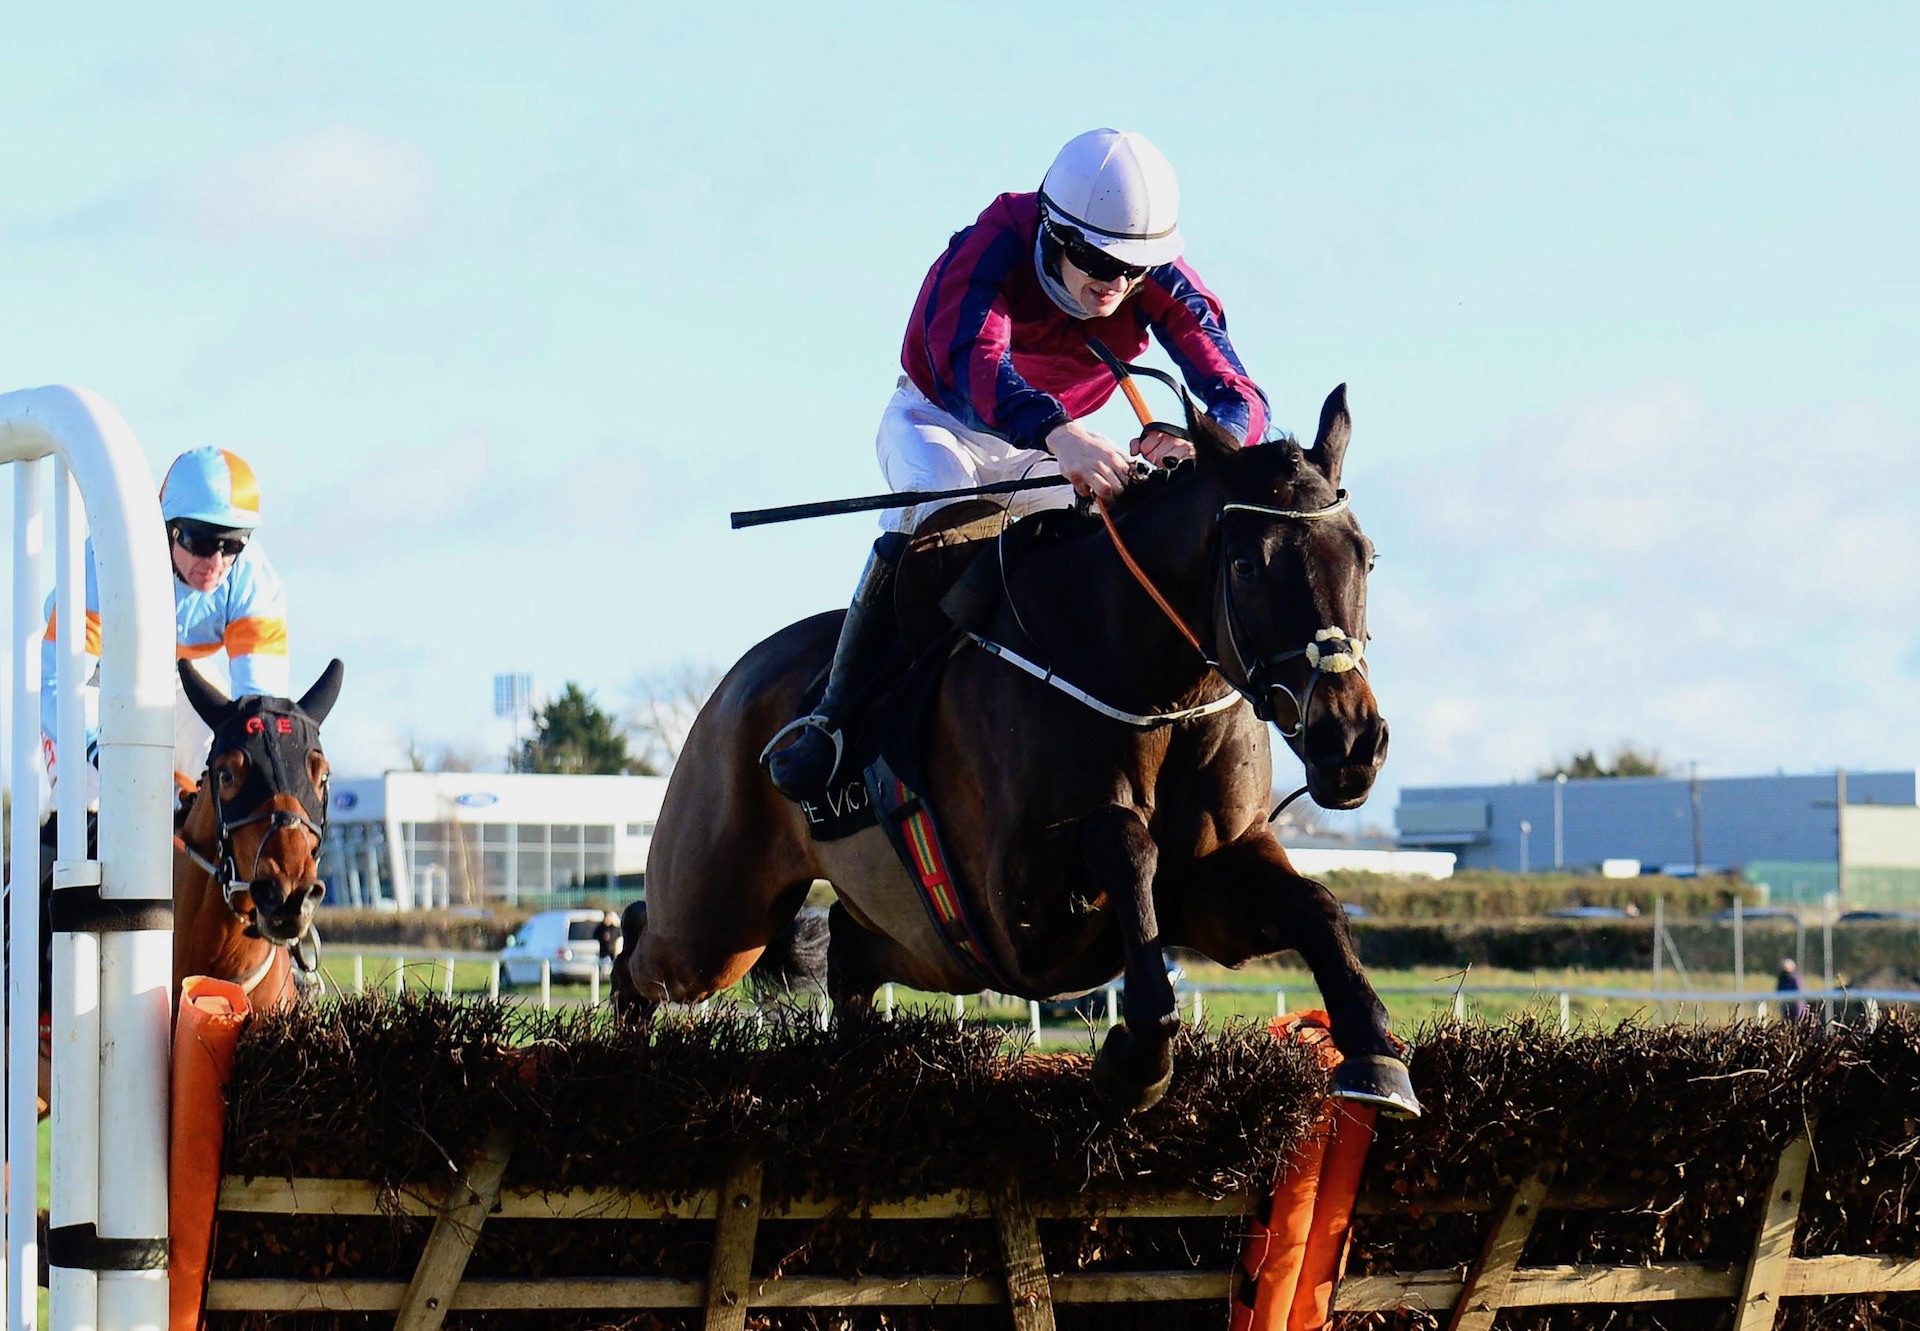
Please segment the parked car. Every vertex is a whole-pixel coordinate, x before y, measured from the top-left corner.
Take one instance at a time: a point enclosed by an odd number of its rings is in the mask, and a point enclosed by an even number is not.
[[[1592,905],[1579,905],[1559,908],[1548,912],[1549,918],[1570,919],[1606,919],[1610,920],[1630,918],[1630,912],[1620,907]]]
[[[534,913],[508,940],[500,955],[504,981],[509,985],[538,984],[543,960],[550,963],[552,980],[588,984],[599,963],[599,946],[594,934],[603,919],[603,912],[591,909],[563,909]]]
[[[1866,922],[1901,922],[1920,923],[1920,910],[1885,908],[1863,908],[1844,912],[1838,918],[1837,923]]]
[[[1340,903],[1343,913],[1350,919],[1363,919],[1371,917],[1372,912],[1362,905],[1352,902],[1344,901]]]
[[[1742,922],[1771,921],[1799,922],[1801,916],[1796,909],[1783,906],[1748,906],[1740,908]],[[1731,906],[1714,911],[1709,917],[1712,922],[1729,923],[1734,919],[1735,911]]]

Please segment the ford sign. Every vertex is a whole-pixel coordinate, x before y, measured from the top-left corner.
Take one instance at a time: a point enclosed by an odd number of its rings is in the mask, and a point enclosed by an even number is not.
[[[456,797],[455,804],[465,808],[484,808],[492,806],[498,802],[498,796],[488,792],[467,792]]]
[[[357,793],[350,791],[343,791],[333,794],[333,804],[336,809],[343,810],[350,810],[357,806],[359,801]]]

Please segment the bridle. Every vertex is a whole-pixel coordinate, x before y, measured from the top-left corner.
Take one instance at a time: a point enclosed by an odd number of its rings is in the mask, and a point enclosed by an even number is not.
[[[1315,521],[1347,511],[1350,499],[1346,490],[1338,490],[1334,502],[1317,509],[1289,509],[1239,502],[1225,503],[1215,518],[1217,548],[1214,561],[1217,603],[1223,611],[1227,635],[1244,687],[1209,657],[1207,662],[1247,698],[1260,720],[1274,724],[1286,740],[1304,737],[1309,709],[1319,682],[1325,676],[1363,669],[1364,641],[1355,640],[1340,625],[1317,628],[1313,640],[1302,646],[1249,659],[1243,640],[1226,548],[1225,521],[1231,513],[1252,513],[1274,520]],[[1277,675],[1279,666],[1305,657],[1311,670],[1304,691],[1298,694]],[[1274,691],[1283,692],[1294,705],[1295,721],[1292,730],[1280,726],[1267,702]]]
[[[261,854],[274,831],[301,827],[312,836],[315,856],[323,843],[327,822],[325,779],[316,784],[308,773],[306,754],[319,748],[317,725],[296,705],[280,698],[248,697],[236,701],[237,712],[216,735],[203,781],[213,802],[218,832],[211,857],[188,844],[176,834],[173,844],[212,880],[230,914],[246,926],[248,933],[272,944],[273,949],[286,948],[295,965],[310,975],[318,968],[318,947],[310,929],[288,943],[267,938],[235,901],[240,892],[250,892]],[[259,790],[252,814],[230,818],[230,804],[222,799],[212,760],[234,751],[247,757],[247,779],[241,793]],[[238,870],[233,839],[235,831],[263,823],[268,823],[244,878]],[[299,811],[264,807],[273,797],[291,793],[301,806]],[[250,989],[270,970],[276,953],[270,949],[265,962],[242,985]]]

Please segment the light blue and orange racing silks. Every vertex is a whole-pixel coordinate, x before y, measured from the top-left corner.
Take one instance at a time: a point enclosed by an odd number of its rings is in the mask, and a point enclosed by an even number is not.
[[[1184,259],[1151,268],[1115,314],[1075,320],[1046,293],[1034,261],[1040,220],[1037,194],[1006,194],[995,199],[973,224],[957,233],[924,279],[902,346],[902,367],[920,392],[968,426],[992,432],[1023,448],[1042,449],[1051,429],[1099,409],[1115,392],[1116,379],[1089,347],[1089,334],[1126,362],[1139,359],[1151,335],[1159,341],[1211,416],[1245,445],[1262,441],[1268,422],[1267,398],[1246,372],[1229,339],[1222,306]]]
[[[226,577],[213,590],[200,593],[174,576],[177,658],[197,660],[225,651],[228,659],[231,696],[262,695],[287,697],[290,685],[285,593],[279,576],[257,540],[249,542],[236,558]],[[55,749],[57,625],[52,596],[47,600],[47,626],[42,646],[41,725],[49,772],[54,770]],[[99,597],[91,541],[86,548],[86,580],[85,675],[91,682],[101,648]],[[98,740],[97,689],[86,688],[88,758],[95,758]]]

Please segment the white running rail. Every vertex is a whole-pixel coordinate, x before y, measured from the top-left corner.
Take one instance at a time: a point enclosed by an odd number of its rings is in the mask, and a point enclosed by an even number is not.
[[[0,458],[14,481],[9,788],[12,799],[6,1052],[7,1091],[6,1325],[34,1331],[37,1317],[37,1076],[41,786],[39,697],[46,543],[43,493],[50,478],[54,495],[54,560],[58,641],[56,738],[68,772],[84,768],[84,574],[81,505],[94,542],[101,617],[98,858],[90,858],[86,838],[87,781],[61,782],[54,887],[52,1139],[49,1248],[53,1331],[158,1331],[166,1326],[168,1042],[171,1020],[171,931],[159,906],[170,908],[174,629],[173,603],[155,482],[131,429],[110,403],[83,388],[53,386],[0,394]]]

